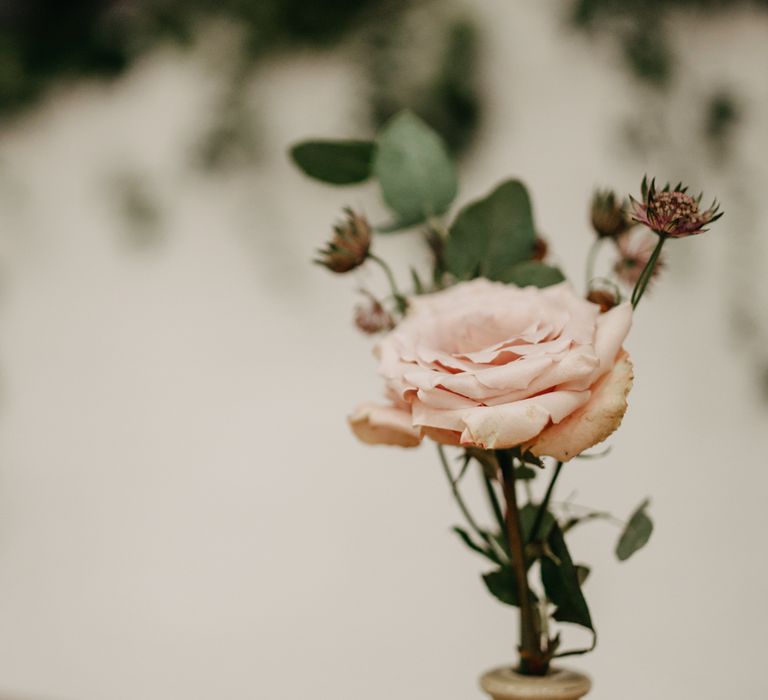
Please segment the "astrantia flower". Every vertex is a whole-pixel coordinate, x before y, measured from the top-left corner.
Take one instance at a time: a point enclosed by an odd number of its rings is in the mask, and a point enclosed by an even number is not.
[[[656,190],[655,181],[651,181],[649,186],[644,178],[642,186],[642,203],[630,197],[632,208],[631,214],[634,221],[646,226],[659,235],[676,238],[699,234],[707,231],[704,227],[720,218],[719,206],[715,200],[709,209],[701,212],[699,208],[702,195],[694,198],[679,183],[673,191],[668,185],[661,191]]]
[[[318,251],[320,257],[314,261],[337,273],[345,273],[359,266],[365,261],[369,254],[371,239],[371,228],[366,218],[347,207],[344,211],[346,220],[334,225],[334,236],[324,249]]]
[[[619,258],[615,264],[614,271],[621,281],[630,287],[635,287],[643,271],[650,259],[656,245],[657,239],[647,231],[638,230],[634,232],[628,232],[617,238],[616,242],[619,253]],[[652,278],[656,278],[665,264],[663,253],[653,270]]]
[[[566,461],[606,438],[617,428],[627,407],[626,397],[632,382],[632,366],[622,345],[631,324],[632,310],[628,302],[601,314],[599,307],[581,298],[566,282],[543,289],[522,288],[480,278],[411,299],[407,316],[378,344],[379,371],[386,381],[388,405],[362,404],[349,419],[356,436],[365,442],[415,446],[424,435],[440,443],[492,449],[520,446],[537,456],[548,455]]]

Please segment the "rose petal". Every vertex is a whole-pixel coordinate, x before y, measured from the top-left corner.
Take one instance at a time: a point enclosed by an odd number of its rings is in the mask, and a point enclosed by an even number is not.
[[[588,401],[590,397],[590,392],[555,391],[525,400],[494,407],[481,407],[464,411],[463,421],[467,428],[462,434],[462,444],[470,444],[489,449],[500,449],[516,446],[539,434],[550,421],[559,422]]]
[[[599,365],[599,361],[589,348],[582,348],[565,354],[524,389],[501,394],[484,400],[485,404],[491,406],[522,400],[551,389],[557,388],[562,390],[585,391],[591,384],[591,378],[595,370]]]
[[[521,360],[502,366],[455,374],[433,370],[413,369],[404,373],[405,382],[415,388],[422,389],[433,389],[439,386],[452,392],[481,402],[485,398],[497,395],[502,391],[525,388],[545,369],[554,361],[550,358],[532,358],[528,360]]]
[[[425,427],[423,430],[424,436],[440,444],[451,446],[461,446],[461,432],[429,427]]]
[[[353,413],[349,416],[348,421],[355,435],[362,441],[369,444],[382,444],[406,447],[417,447],[421,441],[421,432],[412,425],[411,415],[408,410],[392,406],[386,406],[373,403],[365,403],[357,407]]]
[[[416,395],[418,400],[426,406],[432,408],[446,410],[463,409],[475,407],[479,405],[477,402],[467,398],[440,388],[436,388],[431,390],[425,389],[418,389]]]
[[[596,354],[600,360],[600,366],[595,378],[599,377],[610,369],[629,331],[632,321],[632,308],[630,302],[625,302],[598,317],[596,334],[594,344]]]
[[[560,423],[548,427],[537,437],[526,446],[536,456],[551,456],[562,461],[566,461],[604,440],[614,432],[620,424],[627,407],[626,397],[632,387],[633,373],[632,364],[626,352],[621,351],[612,369],[601,378],[592,388],[592,395],[588,403],[573,413]]]

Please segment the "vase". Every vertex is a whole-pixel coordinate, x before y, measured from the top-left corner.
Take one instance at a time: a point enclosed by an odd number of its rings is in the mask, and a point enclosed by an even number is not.
[[[508,667],[500,667],[487,672],[480,678],[480,684],[483,690],[490,695],[493,700],[577,700],[587,694],[591,688],[591,681],[589,677],[579,672],[563,668],[554,668],[545,676],[529,676],[520,674]]]

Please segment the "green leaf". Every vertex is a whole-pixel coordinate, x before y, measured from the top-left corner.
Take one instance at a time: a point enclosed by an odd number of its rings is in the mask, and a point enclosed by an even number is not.
[[[650,503],[648,498],[640,504],[633,514],[624,529],[620,537],[615,550],[617,558],[621,561],[625,561],[636,552],[647,544],[653,531],[653,523],[646,511]]]
[[[440,136],[414,114],[408,111],[403,111],[394,116],[384,127],[378,136],[373,171],[378,178],[384,200],[397,216],[393,226],[381,227],[381,231],[392,231],[410,227],[425,221],[428,217],[441,215],[449,208],[457,193],[457,179],[454,165]]]
[[[370,177],[375,149],[375,144],[369,141],[349,140],[342,141],[320,140],[300,142],[291,148],[290,154],[294,162],[304,173],[313,178],[333,185],[345,185],[363,182]]]
[[[535,479],[537,475],[537,471],[525,465],[521,465],[515,469],[514,473],[515,475],[515,479],[520,480],[526,481]]]
[[[497,477],[498,465],[496,458],[493,453],[479,448],[470,447],[465,449],[465,453],[475,459],[482,467],[486,476],[490,479],[494,480]]]
[[[519,606],[519,598],[517,590],[517,584],[514,569],[510,566],[503,566],[503,567],[483,575],[483,580],[489,592],[501,602],[508,605],[515,606]],[[536,600],[536,595],[530,592],[530,596],[532,600]]]
[[[499,560],[490,548],[486,548],[476,543],[471,537],[467,531],[460,527],[454,526],[451,530],[457,534],[467,547],[471,550],[481,555],[499,565]]]
[[[532,464],[541,469],[545,467],[544,463],[541,458],[534,455],[529,451],[521,452],[520,459],[525,464]]]
[[[506,553],[508,559],[511,559],[511,557],[507,540],[507,535],[503,532],[497,532],[485,531],[488,536],[491,537],[498,546],[500,550]],[[489,551],[494,551],[489,548]]]
[[[578,579],[580,586],[583,586],[589,575],[591,571],[590,567],[583,565],[576,565],[575,567]]]
[[[424,285],[421,280],[417,270],[411,265],[410,271],[415,295],[422,295],[425,291]]]
[[[512,283],[520,287],[533,286],[541,288],[557,284],[565,280],[565,276],[559,268],[536,261],[526,261],[509,268],[506,274],[500,277],[500,281]]]
[[[520,517],[523,539],[524,542],[528,543],[539,508],[538,504],[528,503],[520,511]],[[537,539],[542,540],[547,540],[552,527],[557,523],[554,517],[548,510],[543,515],[542,521],[537,534]]]
[[[589,609],[581,590],[580,577],[584,575],[573,563],[560,527],[555,523],[551,529],[548,539],[549,546],[556,560],[552,558],[545,558],[541,560],[541,579],[548,598],[557,606],[553,616],[555,620],[577,624],[594,631],[593,625]]]
[[[451,227],[445,249],[446,269],[459,279],[468,279],[479,275],[494,280],[506,281],[514,265],[531,260],[536,237],[530,200],[525,186],[518,180],[508,180],[499,185],[491,194],[464,207]]]

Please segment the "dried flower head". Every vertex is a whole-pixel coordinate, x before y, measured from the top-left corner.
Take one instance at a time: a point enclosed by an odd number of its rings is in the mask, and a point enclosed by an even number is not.
[[[337,273],[346,273],[360,266],[368,258],[371,241],[371,228],[366,218],[362,215],[355,212],[350,208],[344,208],[345,219],[334,226],[334,236],[324,249],[318,251],[320,257],[314,261]]]
[[[362,303],[356,306],[354,316],[354,321],[357,328],[365,334],[371,335],[391,330],[395,327],[395,321],[393,317],[376,298],[366,292],[364,292],[369,298],[368,303]]]
[[[638,281],[644,269],[650,260],[656,245],[656,238],[646,231],[638,230],[634,232],[628,232],[617,238],[616,243],[620,257],[615,264],[614,271],[621,281],[632,288]],[[652,274],[652,279],[657,277],[665,264],[664,258],[661,257],[655,267]]]
[[[633,224],[627,214],[625,205],[612,190],[596,190],[593,196],[591,208],[591,219],[592,225],[598,236],[602,238],[609,237],[613,238],[620,235],[630,229]]]
[[[642,203],[630,197],[633,220],[646,226],[659,235],[676,238],[699,234],[707,231],[705,227],[720,218],[722,214],[716,201],[706,211],[700,211],[701,194],[695,198],[687,193],[687,188],[680,183],[672,190],[668,183],[660,192],[656,188],[654,179],[648,184],[646,177],[642,184]]]
[[[605,287],[607,288],[594,288],[589,291],[587,295],[587,300],[599,306],[602,314],[608,311],[613,307],[617,306],[620,300],[617,290]]]

